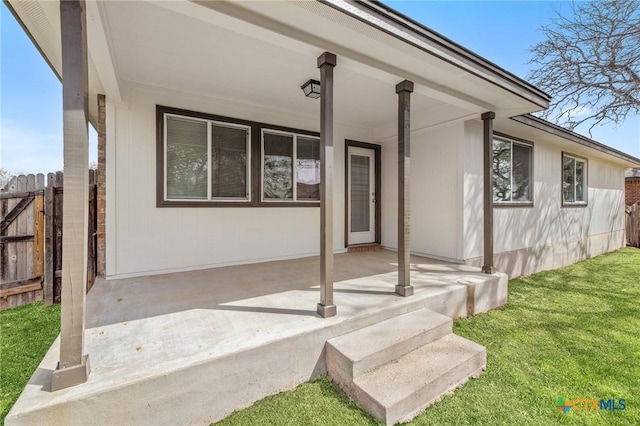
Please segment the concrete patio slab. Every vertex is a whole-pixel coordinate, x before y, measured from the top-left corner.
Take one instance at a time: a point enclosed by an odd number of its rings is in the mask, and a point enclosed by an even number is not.
[[[324,319],[317,316],[319,261],[316,257],[136,278],[97,282],[87,297],[86,351],[91,357],[91,373],[86,384],[50,393],[51,376],[58,359],[59,342],[54,343],[6,419],[6,425],[47,424],[209,424],[270,394],[285,390],[326,372],[324,349],[326,340],[423,307],[454,318],[495,308],[506,304],[508,278],[503,274],[485,275],[476,267],[442,263],[419,257],[411,257],[411,276],[416,295],[404,299],[394,294],[397,277],[397,253],[381,251],[335,255],[335,302],[338,308],[337,317]]]

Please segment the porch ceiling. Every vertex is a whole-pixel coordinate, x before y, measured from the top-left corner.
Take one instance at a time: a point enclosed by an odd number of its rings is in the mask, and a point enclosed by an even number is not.
[[[175,1],[101,2],[91,0],[86,2],[89,52],[89,94],[93,100],[98,92],[117,102],[121,100],[121,84],[128,81],[220,98],[264,108],[277,109],[293,115],[318,116],[318,102],[302,96],[299,86],[309,78],[317,77],[316,57],[326,49],[338,55],[336,74],[336,122],[366,127],[387,137],[396,119],[396,98],[393,85],[404,79],[412,80],[416,85],[412,100],[412,115],[418,128],[473,116],[492,109],[500,117],[510,117],[542,109],[548,102],[545,95],[496,66],[426,29],[415,29],[418,24],[408,22],[393,12],[375,12],[383,6],[372,3],[350,3],[339,0],[270,2],[260,1],[234,2]],[[9,7],[23,25],[55,72],[61,76],[59,1],[28,1],[8,0]],[[95,103],[90,102],[91,116],[96,118]]]
[[[107,31],[117,76],[123,80],[274,109],[297,115],[319,116],[319,101],[305,97],[299,87],[310,78],[320,79],[315,59],[323,50],[310,44],[303,43],[192,3],[181,4],[169,3],[154,4],[143,2],[109,2],[101,4],[103,20]],[[344,57],[339,57],[335,73],[335,118],[338,123],[373,128],[397,120],[397,98],[394,87],[402,78],[375,69]],[[435,120],[449,120],[466,116],[473,112],[449,104],[417,92],[412,99],[412,109],[415,115],[433,115]],[[428,111],[439,111],[439,114],[422,114]]]

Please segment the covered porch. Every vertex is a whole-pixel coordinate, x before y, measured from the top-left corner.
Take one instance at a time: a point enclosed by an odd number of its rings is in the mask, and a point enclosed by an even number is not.
[[[405,313],[426,308],[453,318],[468,316],[505,305],[507,295],[507,277],[503,274],[489,275],[474,267],[440,262],[421,257],[410,257],[411,282],[415,289],[414,297],[399,297],[394,290],[398,281],[397,253],[385,251],[336,254],[334,267],[335,301],[340,307],[340,315],[323,320],[315,310],[319,284],[319,258],[315,257],[97,282],[87,297],[86,349],[91,355],[91,374],[85,384],[51,392],[51,375],[59,358],[59,341],[55,342],[7,418],[7,424],[36,424],[48,419],[70,424],[92,424],[108,422],[114,424],[202,424],[217,420],[268,395],[288,389],[326,372],[324,351],[327,340]]]
[[[65,217],[61,344],[55,343],[9,418],[14,424],[37,423],[46,413],[68,423],[199,423],[218,419],[267,395],[287,389],[326,371],[323,354],[326,340],[424,306],[454,318],[500,307],[506,300],[506,276],[493,273],[490,147],[493,118],[534,111],[545,104],[544,96],[493,66],[434,34],[375,6],[336,2],[39,2],[30,10],[17,1],[11,3],[30,28],[48,25],[36,39],[59,76],[64,67],[65,133]],[[211,173],[207,176],[207,195],[199,201],[180,204],[167,195],[165,153],[168,143],[156,114],[161,105],[200,115],[210,136],[213,121],[245,124],[246,134],[243,192],[233,203],[213,198]],[[483,271],[411,257],[417,242],[447,243],[453,249],[442,258],[461,260],[463,221],[458,204],[462,198],[462,168],[457,156],[469,121],[484,128],[484,245]],[[269,125],[319,137],[319,199],[303,208],[294,197],[264,200],[264,139],[260,131]],[[381,146],[381,187],[369,192],[368,204],[381,203],[376,241],[399,252],[337,254],[348,231],[347,140]],[[106,276],[114,280],[98,282],[85,302],[87,117],[95,121],[104,114],[104,230]],[[304,95],[299,85],[318,77],[321,87],[319,103]],[[434,210],[446,213],[448,226],[425,215]],[[412,226],[412,222],[440,228],[436,235]],[[103,94],[104,111],[97,112],[90,101]],[[255,264],[260,261],[317,255],[321,257]],[[191,272],[177,272],[229,264],[246,264]],[[437,165],[445,166],[452,174],[444,178]],[[207,136],[206,149],[213,150],[212,138]]]

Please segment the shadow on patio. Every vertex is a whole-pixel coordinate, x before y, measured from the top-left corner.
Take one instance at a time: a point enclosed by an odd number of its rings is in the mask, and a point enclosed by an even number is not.
[[[485,275],[473,267],[443,263],[412,256],[411,277],[416,292],[410,297],[401,297],[394,294],[397,277],[396,252],[383,251],[335,255],[335,299],[338,315],[324,320],[315,313],[319,297],[319,261],[317,257],[117,280],[97,281],[87,297],[87,327],[85,335],[85,351],[90,355],[91,373],[87,383],[50,393],[51,375],[59,359],[59,339],[55,341],[17,403],[18,411],[36,416],[39,411],[93,410],[97,406],[124,405],[136,400],[140,403],[137,414],[143,417],[160,408],[141,402],[140,395],[157,395],[161,389],[161,400],[173,405],[177,399],[197,397],[217,402],[236,397],[243,401],[238,406],[246,405],[268,394],[287,389],[326,372],[324,352],[327,340],[397,316],[424,308],[455,318],[496,308],[507,301],[507,277],[503,274]],[[211,409],[210,418],[223,418],[230,408],[220,403]],[[219,381],[229,386],[211,386]]]
[[[317,317],[315,308],[319,298],[319,257],[305,258],[216,268],[193,271],[97,282],[87,297],[87,328],[103,326],[196,309],[310,316]],[[396,298],[394,287],[397,282],[397,256],[394,251],[336,254],[334,267],[335,297],[339,312],[342,295],[381,296]],[[434,287],[454,285],[473,276],[487,277],[474,267],[452,264],[413,256],[411,268],[412,280],[417,290],[423,286]]]

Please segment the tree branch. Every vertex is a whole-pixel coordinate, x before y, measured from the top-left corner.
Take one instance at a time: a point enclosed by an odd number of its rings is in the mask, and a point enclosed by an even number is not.
[[[557,9],[550,25],[542,27],[545,39],[530,48],[533,56],[529,63],[538,65],[529,75],[529,79],[543,90],[554,95],[549,109],[540,115],[572,130],[583,123],[591,123],[590,133],[594,126],[607,122],[620,123],[629,116],[640,114],[640,2],[633,0],[604,0],[585,3],[571,3],[570,13],[562,14]]]

